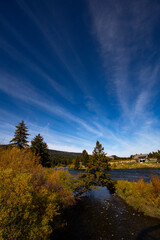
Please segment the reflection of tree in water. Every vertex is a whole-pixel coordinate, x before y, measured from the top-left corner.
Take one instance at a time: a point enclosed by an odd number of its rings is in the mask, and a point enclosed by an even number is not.
[[[146,229],[142,230],[136,239],[137,240],[160,240],[160,223],[159,225],[153,226]],[[158,232],[156,232],[158,230],[159,230],[159,234],[158,236]],[[153,235],[155,235],[156,233],[156,236]]]

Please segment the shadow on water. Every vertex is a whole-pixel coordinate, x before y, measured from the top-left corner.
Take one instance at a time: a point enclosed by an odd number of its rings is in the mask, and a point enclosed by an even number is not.
[[[78,201],[76,205],[66,210],[63,217],[64,217],[68,224],[63,230],[55,232],[51,237],[51,239],[58,240],[113,240],[160,240],[160,221],[157,219],[145,216],[135,211],[124,202],[115,195],[111,195],[106,187],[99,187],[99,190],[94,190],[90,192],[83,196],[81,200]]]

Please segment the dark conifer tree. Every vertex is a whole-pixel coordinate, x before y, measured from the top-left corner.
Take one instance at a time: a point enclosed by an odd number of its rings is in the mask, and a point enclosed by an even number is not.
[[[79,169],[80,165],[80,157],[78,156],[77,155],[73,161],[74,167],[74,169]]]
[[[82,154],[81,159],[83,165],[86,166],[89,160],[89,156],[86,150],[83,150]]]
[[[104,153],[104,149],[101,144],[100,144],[98,140],[94,149],[91,156],[89,158],[89,162],[88,162],[86,171],[93,176],[95,182],[98,182],[103,183],[107,178],[108,180],[108,175],[105,171],[110,169],[110,166],[108,162],[108,159],[105,152]]]
[[[42,166],[46,167],[50,167],[51,163],[50,165],[50,157],[48,147],[46,143],[45,143],[43,138],[39,133],[31,142],[31,150],[37,155],[40,157],[40,162],[42,165]]]
[[[157,153],[157,162],[160,163],[160,150],[158,150]]]
[[[109,175],[106,171],[110,170],[110,165],[108,161],[108,159],[105,152],[104,153],[104,149],[98,140],[94,149],[91,156],[89,156],[89,160],[86,166],[86,169],[84,173],[79,174],[79,178],[82,180],[82,184],[77,190],[80,194],[91,189],[92,189],[93,186],[101,185],[102,186],[107,186],[110,191],[113,192],[115,191],[114,182],[114,181],[110,179]]]
[[[23,120],[21,120],[23,121],[19,123],[17,127],[16,125],[16,129],[15,132],[14,137],[10,142],[12,145],[17,147],[21,149],[28,146],[28,142],[30,141],[27,141],[28,135],[31,135],[29,134],[28,133],[28,129],[25,124]]]

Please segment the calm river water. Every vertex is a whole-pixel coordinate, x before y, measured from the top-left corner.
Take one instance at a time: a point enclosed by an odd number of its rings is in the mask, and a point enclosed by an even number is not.
[[[147,217],[140,213],[134,210],[118,197],[114,194],[110,194],[110,193],[106,187],[98,187],[99,190],[95,190],[88,193],[79,200],[75,206],[69,209],[64,213],[64,217],[68,223],[64,230],[56,233],[50,238],[57,240],[124,240],[160,240],[160,220],[155,218]],[[136,180],[143,177],[145,181],[149,181],[151,177],[152,173],[159,174],[159,170],[157,169],[152,170],[148,169],[126,169],[122,170],[111,170],[111,178],[116,179],[123,179],[131,181]],[[68,171],[74,175],[77,173],[73,170]]]
[[[149,182],[151,180],[152,176],[152,174],[160,176],[160,169],[115,169],[107,172],[110,174],[111,179],[116,180],[121,180],[136,181],[141,178],[145,179],[144,180],[144,181]],[[69,173],[74,176],[75,175],[81,172],[84,172],[84,170],[80,170],[68,169]]]

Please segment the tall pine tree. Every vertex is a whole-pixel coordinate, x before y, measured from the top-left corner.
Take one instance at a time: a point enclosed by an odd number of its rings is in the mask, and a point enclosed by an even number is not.
[[[108,181],[108,175],[105,171],[110,169],[110,166],[108,162],[108,159],[105,152],[104,153],[104,149],[101,144],[100,144],[98,140],[94,149],[91,156],[89,157],[89,161],[87,165],[86,171],[90,174],[91,174],[93,178],[96,183],[102,183],[102,184],[106,181]]]
[[[87,151],[85,150],[84,149],[82,153],[81,160],[83,165],[86,166],[89,160],[89,156]]]
[[[73,161],[74,167],[74,169],[79,169],[80,165],[80,157],[77,155]]]
[[[43,138],[39,133],[31,142],[31,150],[37,155],[40,157],[40,162],[42,165],[42,166],[46,167],[50,167],[51,163],[50,165],[50,157],[48,147],[46,143],[45,143]]]
[[[109,190],[113,192],[115,191],[114,183],[115,182],[110,179],[109,175],[106,171],[110,170],[110,165],[108,161],[108,159],[105,152],[104,153],[104,149],[102,146],[98,140],[94,149],[91,156],[89,156],[89,160],[86,166],[86,169],[84,173],[79,174],[79,178],[81,179],[81,184],[77,189],[77,191],[80,195],[81,194],[86,191],[91,190],[93,186],[97,186],[98,185],[103,186],[107,186]]]
[[[9,142],[13,144],[12,145],[17,147],[21,149],[23,149],[23,148],[28,146],[28,142],[30,141],[27,141],[28,135],[31,135],[29,134],[28,133],[28,129],[25,124],[23,120],[21,120],[23,121],[19,123],[17,127],[16,125],[16,129],[15,131],[14,138]]]

